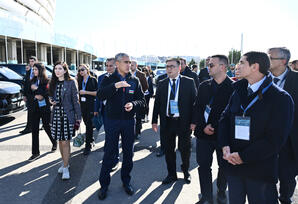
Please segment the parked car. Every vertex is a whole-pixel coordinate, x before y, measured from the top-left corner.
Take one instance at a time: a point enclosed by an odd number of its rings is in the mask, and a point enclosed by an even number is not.
[[[156,84],[157,78],[161,75],[165,74],[166,73],[166,69],[157,69],[153,71],[155,76],[153,79],[153,84],[157,85]]]
[[[24,64],[0,64],[0,66],[8,67],[10,69],[14,71],[23,77],[26,75],[26,66],[28,65]],[[46,73],[49,78],[51,78],[51,74],[52,76],[51,71],[50,73],[47,69],[46,72]]]
[[[0,81],[8,81],[16,83],[19,85],[23,88],[24,84],[24,81],[22,76],[18,74],[14,71],[6,67],[0,66]]]
[[[11,82],[4,81],[0,81],[0,115],[3,115],[11,113],[21,109],[24,107],[23,96],[21,92],[21,86],[15,83]]]

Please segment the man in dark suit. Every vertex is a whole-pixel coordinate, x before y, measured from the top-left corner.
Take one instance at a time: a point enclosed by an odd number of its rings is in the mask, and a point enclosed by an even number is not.
[[[142,90],[144,94],[148,89],[148,82],[147,82],[145,74],[137,69],[138,65],[136,61],[132,61],[131,64],[130,71],[132,75],[138,78],[141,84]],[[145,116],[145,110],[140,110],[140,112],[137,112],[136,115],[136,126],[135,135],[135,139],[139,139],[141,133],[142,125],[142,118],[146,117]]]
[[[292,129],[288,138],[279,155],[279,174],[280,188],[279,190],[280,194],[279,199],[282,204],[289,204],[292,202],[291,198],[295,192],[296,182],[295,177],[297,176],[298,154],[298,148],[297,150],[298,142],[298,83],[298,73],[290,69],[287,65],[289,61],[291,56],[290,52],[287,48],[281,47],[275,48],[270,48],[268,52],[271,60],[271,65],[270,70],[273,76],[273,80],[275,84],[286,91],[291,95],[295,106],[294,111],[294,120]]]
[[[277,204],[277,196],[276,185],[278,178],[278,155],[282,147],[285,143],[292,127],[294,106],[292,98],[289,94],[272,83],[272,78],[269,74],[270,60],[266,53],[258,52],[248,52],[241,57],[238,68],[237,73],[242,80],[237,81],[234,85],[234,91],[231,97],[228,105],[223,113],[219,123],[218,134],[219,143],[223,150],[224,166],[224,172],[228,182],[230,204],[244,204],[247,198],[249,203],[260,204]]]
[[[200,81],[199,83],[199,79],[197,75],[197,74],[190,70],[191,69],[187,66],[186,61],[186,59],[182,58],[180,58],[181,67],[180,74],[184,76],[186,76],[190,78],[194,78],[192,79],[194,80],[197,90],[199,86]]]
[[[200,70],[199,77],[198,75],[199,79],[200,84],[201,83],[206,80],[210,79],[209,71],[208,66],[209,62],[211,57],[209,55],[206,59],[206,67]]]
[[[37,64],[37,59],[35,56],[31,56],[29,59],[29,64],[30,65],[26,66],[26,74],[24,80],[25,81],[24,88],[24,101],[26,102],[27,110],[27,122],[26,126],[24,130],[20,131],[21,134],[26,134],[31,132],[32,130],[32,108],[34,100],[34,96],[32,95],[31,88],[31,82],[30,82],[34,75],[33,72],[33,67],[36,62]]]
[[[167,60],[166,70],[169,77],[159,82],[156,93],[154,106],[152,120],[152,127],[155,132],[157,131],[158,114],[160,118],[160,125],[165,131],[165,153],[168,172],[168,176],[163,180],[162,184],[168,184],[177,180],[176,165],[176,155],[175,151],[176,137],[178,134],[178,148],[181,154],[182,162],[181,168],[184,174],[184,179],[186,183],[190,183],[189,165],[191,142],[190,137],[191,131],[195,129],[194,105],[197,92],[194,81],[190,78],[180,75],[180,60],[176,58],[172,58]]]
[[[203,203],[208,204],[213,203],[212,176],[212,169],[211,169],[214,151],[216,151],[218,167],[217,186],[217,200],[219,204],[226,203],[227,199],[225,193],[227,185],[226,179],[223,173],[222,166],[223,161],[222,156],[222,151],[219,147],[217,142],[218,124],[221,114],[228,103],[233,90],[232,83],[234,82],[225,74],[228,66],[228,58],[223,55],[215,55],[211,57],[209,65],[211,79],[205,81],[200,84],[197,99],[197,106],[196,113],[198,117],[198,121],[194,135],[197,137],[197,142],[196,155],[199,168],[198,167],[201,193],[202,196],[199,203]]]

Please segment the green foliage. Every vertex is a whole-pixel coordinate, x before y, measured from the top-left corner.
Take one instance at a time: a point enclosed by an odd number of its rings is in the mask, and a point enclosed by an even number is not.
[[[195,60],[192,58],[188,65],[188,67],[190,67],[195,64],[196,64]]]
[[[229,50],[229,54],[228,56],[230,64],[237,64],[239,61],[241,57],[241,51],[235,50],[231,50],[230,52]],[[232,52],[233,54],[233,59],[232,56]]]
[[[206,59],[201,59],[199,64],[199,68],[202,69],[205,67],[205,63]]]

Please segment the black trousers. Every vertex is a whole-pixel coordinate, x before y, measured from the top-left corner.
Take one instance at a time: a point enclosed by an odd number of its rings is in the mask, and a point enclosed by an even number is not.
[[[145,114],[148,115],[149,115],[149,105],[150,99],[150,95],[145,95],[146,107]]]
[[[53,144],[55,144],[56,141],[52,138],[51,134],[50,123],[50,109],[46,107],[42,107],[44,108],[39,108],[35,110],[32,111],[32,118],[30,119],[32,122],[32,154],[38,154],[40,153],[39,148],[39,130],[40,118],[42,119],[43,127],[52,143]]]
[[[182,162],[181,169],[184,172],[188,172],[189,167],[190,153],[191,146],[190,129],[183,131],[181,130],[180,123],[180,119],[177,119],[167,118],[165,133],[165,156],[167,165],[168,173],[169,176],[175,177],[177,176],[176,171],[176,154],[175,150],[176,144],[176,137],[178,134],[178,150],[180,151],[181,157]]]
[[[280,186],[279,190],[280,196],[279,194],[279,199],[281,203],[288,204],[292,203],[292,197],[294,193],[296,186],[297,166],[295,159],[293,155],[292,148],[288,141],[284,148],[282,150],[279,155],[279,176]]]
[[[94,141],[93,136],[93,126],[92,119],[94,115],[93,116],[93,112],[86,110],[82,110],[82,114],[83,120],[85,124],[86,128],[86,140],[85,147],[90,149],[91,147],[91,143]]]
[[[213,155],[214,151],[216,151],[218,167],[217,181],[217,185],[218,191],[225,192],[227,185],[226,177],[225,176],[222,167],[223,159],[223,155],[222,150],[218,147],[216,139],[215,141],[211,140],[197,139],[196,156],[197,162],[199,166],[198,170],[201,190],[202,198],[209,200],[213,200],[212,176],[212,172],[211,165],[212,167]]]
[[[28,97],[28,99],[26,103],[27,109],[27,123],[25,129],[27,129],[31,130],[32,128],[32,123],[33,107],[33,99],[30,97]]]

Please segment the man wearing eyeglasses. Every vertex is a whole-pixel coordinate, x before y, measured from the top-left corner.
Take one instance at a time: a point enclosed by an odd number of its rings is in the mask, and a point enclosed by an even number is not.
[[[278,154],[287,138],[292,126],[293,118],[293,102],[291,97],[286,91],[282,90],[273,84],[271,75],[269,74],[270,60],[266,53],[253,51],[245,54],[241,57],[237,73],[242,79],[234,83],[234,91],[227,106],[224,111],[219,122],[218,133],[218,138],[219,146],[222,148],[224,161],[223,164],[224,172],[228,182],[230,204],[244,204],[247,197],[248,203],[259,204],[274,204],[278,203],[276,185],[278,178]]]
[[[133,159],[132,161],[133,153],[134,136],[135,124],[135,114],[141,109],[145,108],[145,100],[139,80],[139,79],[130,74],[130,67],[131,63],[130,58],[126,53],[120,53],[115,56],[117,70],[112,74],[103,79],[99,88],[97,95],[101,100],[107,100],[105,108],[106,112],[105,121],[105,139],[104,154],[101,171],[100,172],[99,180],[101,187],[98,193],[98,197],[102,200],[106,198],[108,189],[110,182],[110,173],[114,164],[115,155],[119,152],[119,136],[121,136],[123,155],[123,161],[121,171],[121,178],[125,192],[129,195],[133,195],[134,190],[130,183],[131,179],[130,173],[133,167]]]
[[[166,61],[166,70],[168,77],[159,82],[156,93],[153,111],[152,122],[152,129],[157,132],[158,115],[160,119],[160,127],[164,130],[165,154],[168,173],[167,177],[162,182],[162,184],[168,184],[177,181],[176,162],[176,153],[175,151],[176,137],[178,134],[178,148],[181,154],[182,162],[181,168],[184,174],[184,181],[189,184],[191,180],[189,172],[189,164],[191,143],[190,134],[195,128],[195,115],[193,114],[195,109],[195,99],[197,91],[193,79],[180,75],[180,60],[176,58],[171,58]]]
[[[279,155],[279,177],[280,185],[279,194],[279,199],[282,204],[288,204],[292,202],[291,199],[294,193],[296,185],[296,181],[295,177],[297,176],[298,170],[298,131],[298,73],[293,71],[287,66],[291,56],[290,52],[287,48],[283,47],[277,47],[275,48],[270,48],[268,51],[271,61],[270,70],[273,76],[273,82],[278,86],[286,91],[291,95],[294,102],[294,120],[292,129],[288,138]]]
[[[218,167],[217,186],[217,200],[219,204],[226,203],[227,199],[225,193],[227,185],[226,178],[223,172],[222,167],[223,160],[222,157],[222,151],[219,147],[217,142],[218,124],[221,114],[226,106],[233,91],[232,85],[233,81],[226,75],[228,64],[228,58],[223,55],[215,55],[211,57],[208,67],[209,67],[209,73],[212,78],[203,82],[200,84],[197,98],[197,106],[196,113],[198,116],[198,121],[194,135],[197,137],[196,158],[197,157],[201,193],[202,196],[199,203],[209,204],[213,203],[212,176],[212,169],[211,169],[214,151],[216,151]]]

